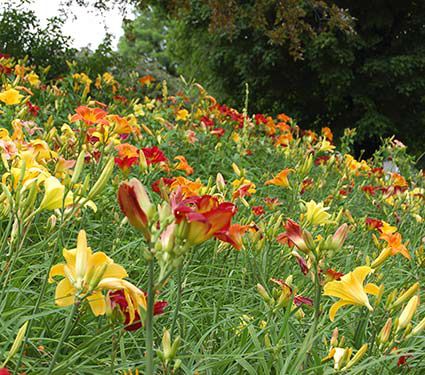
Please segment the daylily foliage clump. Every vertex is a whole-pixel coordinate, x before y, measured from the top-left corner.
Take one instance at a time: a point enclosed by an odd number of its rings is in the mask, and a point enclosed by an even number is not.
[[[315,131],[304,129],[285,112],[274,116],[251,114],[248,108],[237,110],[217,102],[201,85],[184,83],[184,91],[171,95],[165,82],[135,73],[122,82],[109,72],[94,78],[69,62],[70,73],[59,79],[46,80],[46,70],[0,54],[1,251],[0,266],[1,361],[3,373],[141,373],[152,374],[323,373],[369,370],[373,373],[425,372],[423,357],[425,318],[423,304],[425,179],[400,141],[388,138],[370,159],[358,159],[351,153],[356,129],[348,129],[338,141],[327,124]]]

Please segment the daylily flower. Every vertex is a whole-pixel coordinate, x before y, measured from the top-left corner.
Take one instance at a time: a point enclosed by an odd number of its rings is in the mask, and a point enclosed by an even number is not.
[[[150,148],[149,147],[143,148],[141,150],[144,154],[148,165],[155,164],[168,161],[167,160],[167,159],[162,151],[156,146]]]
[[[118,309],[123,316],[125,325],[124,329],[128,331],[135,331],[141,328],[142,324],[139,313],[136,309],[135,312],[134,317],[131,321],[131,313],[130,315],[131,307],[129,304],[124,290],[109,291],[107,297],[111,310]],[[159,315],[164,313],[164,309],[168,306],[168,302],[164,301],[156,301],[154,304],[154,309],[153,316]]]
[[[142,86],[150,86],[151,83],[155,81],[155,78],[151,75],[146,75],[140,78],[139,77],[139,81]]]
[[[408,250],[404,244],[402,242],[402,237],[400,233],[397,232],[392,234],[388,234],[382,233],[380,237],[380,238],[386,241],[387,243],[387,247],[391,249],[391,255],[395,255],[395,254],[399,253],[409,260],[411,259],[411,257]]]
[[[214,236],[221,235],[230,228],[231,220],[237,210],[235,205],[229,202],[225,202],[219,203],[217,197],[208,195],[200,196],[195,196],[184,199],[180,190],[174,193],[171,198],[171,203],[174,214],[176,218],[176,223],[184,226],[185,237],[188,242],[193,245],[199,244],[206,241]]]
[[[221,231],[215,234],[215,237],[222,241],[230,243],[236,250],[241,250],[243,246],[243,236],[246,232],[252,230],[256,229],[250,225],[233,224],[225,231]]]
[[[325,211],[329,210],[329,207],[324,207],[323,202],[317,203],[315,201],[311,200],[311,201],[305,204],[306,208],[306,212],[305,217],[306,223],[308,223],[314,225],[321,225],[329,223],[330,219],[329,221],[331,215]]]
[[[176,121],[186,121],[189,116],[189,112],[185,109],[179,109],[181,110],[177,111],[176,117]]]
[[[118,200],[121,211],[124,213],[131,225],[142,232],[147,240],[150,238],[150,234],[148,226],[150,217],[153,213],[154,208],[144,187],[138,179],[134,178],[129,181],[121,184],[118,190]]]
[[[284,187],[289,187],[290,185],[288,178],[289,173],[293,172],[293,169],[285,169],[280,172],[273,178],[265,182],[265,185],[274,185]]]
[[[308,232],[303,230],[294,220],[288,219],[285,225],[286,232],[286,236],[291,242],[295,244],[296,247],[304,253],[308,253],[312,250],[312,241],[308,238],[312,236]]]
[[[194,171],[193,169],[188,163],[185,157],[180,155],[174,158],[174,160],[176,160],[179,162],[175,165],[175,169],[184,171],[187,175],[191,175]]]
[[[76,113],[71,118],[71,122],[75,122],[79,120],[84,122],[87,125],[91,125],[100,124],[107,125],[108,121],[106,120],[107,112],[99,108],[92,108],[85,106],[81,106],[76,109]]]
[[[67,207],[73,204],[73,195],[71,191],[67,193],[64,200],[65,190],[65,186],[55,177],[51,176],[44,181],[45,194],[40,204],[40,209],[51,210],[60,209],[58,208]]]
[[[77,248],[72,250],[63,249],[63,253],[66,263],[61,263],[52,267],[49,274],[49,282],[52,283],[55,276],[61,276],[64,278],[57,284],[55,295],[55,301],[58,306],[69,306],[76,302],[76,298],[86,297],[89,303],[91,309],[95,316],[103,315],[106,311],[106,300],[101,290],[123,290],[129,305],[128,309],[130,316],[130,323],[134,321],[136,311],[141,307],[146,308],[146,300],[143,292],[127,281],[122,279],[128,276],[124,268],[117,264],[103,252],[99,252],[93,253],[90,247],[87,246],[87,240],[85,231],[81,230],[78,235]]]
[[[0,101],[6,104],[7,105],[14,105],[19,104],[24,96],[20,94],[17,90],[11,88],[7,90],[0,93]]]
[[[363,283],[368,274],[373,273],[373,269],[367,266],[362,266],[356,268],[351,272],[341,277],[341,279],[329,282],[324,286],[324,295],[340,298],[340,300],[332,305],[329,312],[330,320],[333,321],[338,310],[342,307],[347,305],[366,306],[371,312],[373,309],[369,302],[367,294],[379,295],[379,288],[374,284],[370,283],[364,286]]]

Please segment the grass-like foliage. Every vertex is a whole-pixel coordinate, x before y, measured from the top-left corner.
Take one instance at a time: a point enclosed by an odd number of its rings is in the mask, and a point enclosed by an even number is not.
[[[294,120],[282,113],[275,118],[261,114],[249,115],[217,103],[200,85],[184,83],[185,91],[170,97],[166,83],[149,76],[131,76],[128,82],[117,82],[109,72],[95,78],[77,70],[54,81],[45,80],[46,70],[3,55],[0,59],[0,150],[1,154],[0,355],[1,373],[52,374],[329,374],[334,372],[356,374],[420,374],[425,372],[424,310],[419,302],[424,274],[424,174],[416,169],[403,144],[389,138],[370,160],[356,160],[350,153],[355,130],[347,129],[338,143],[326,126],[320,134],[300,128]]]

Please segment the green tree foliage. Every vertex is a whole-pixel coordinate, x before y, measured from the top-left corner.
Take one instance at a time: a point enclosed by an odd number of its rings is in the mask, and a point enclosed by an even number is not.
[[[153,75],[157,81],[167,80],[170,89],[174,91],[179,87],[179,83],[176,77],[176,66],[170,58],[169,50],[167,46],[168,33],[173,24],[173,21],[164,16],[157,8],[149,7],[145,7],[137,12],[137,17],[133,20],[126,20],[124,23],[124,33],[119,42],[118,51],[127,68],[134,68],[141,75]]]
[[[61,30],[63,21],[57,17],[50,19],[46,27],[42,27],[33,11],[14,6],[10,3],[4,3],[0,8],[0,52],[8,54],[17,58],[21,58],[28,56],[30,63],[43,67],[51,66],[49,73],[52,76],[57,76],[63,73],[67,69],[66,60],[72,58],[75,54],[76,50],[70,47],[70,38],[62,34]]]
[[[380,136],[393,134],[419,151],[423,146],[423,131],[425,127],[425,2],[392,0],[358,1],[339,0],[331,1],[275,1],[269,0],[231,1],[221,8],[213,0],[208,2],[192,0],[187,8],[173,13],[178,20],[170,34],[170,50],[177,62],[180,73],[204,83],[218,98],[242,105],[244,82],[250,85],[250,110],[270,112],[284,111],[310,125],[322,126],[328,124],[334,128],[357,127],[360,141],[367,142]],[[162,3],[162,9],[170,9],[168,4]]]

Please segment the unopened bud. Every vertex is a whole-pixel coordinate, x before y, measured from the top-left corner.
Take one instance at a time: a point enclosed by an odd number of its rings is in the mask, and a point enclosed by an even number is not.
[[[378,342],[381,344],[383,344],[387,342],[391,333],[392,325],[392,318],[388,318],[388,319],[385,324],[382,328],[379,334],[378,338]]]
[[[412,318],[416,311],[419,304],[419,297],[420,296],[416,295],[411,298],[402,312],[399,317],[399,321],[397,327],[397,331],[406,327],[410,322]]]
[[[419,289],[419,284],[417,281],[416,283],[412,285],[409,289],[400,295],[397,299],[392,305],[393,308],[395,308],[400,305],[402,304],[410,298],[415,294],[416,294]]]
[[[344,368],[344,369],[348,369],[354,365],[356,363],[361,360],[361,359],[364,355],[366,352],[368,348],[368,344],[363,344],[351,360],[349,360],[347,364]],[[351,353],[350,354],[351,356]]]
[[[258,284],[256,285],[257,291],[266,303],[269,303],[271,299],[270,295],[268,293],[265,289],[261,284]]]
[[[92,199],[93,198],[101,192],[106,185],[113,171],[114,167],[114,159],[110,158],[100,175],[99,178],[88,193],[88,199]]]
[[[383,249],[376,259],[372,262],[371,266],[372,268],[376,268],[380,266],[392,253],[392,249],[389,247]]]

